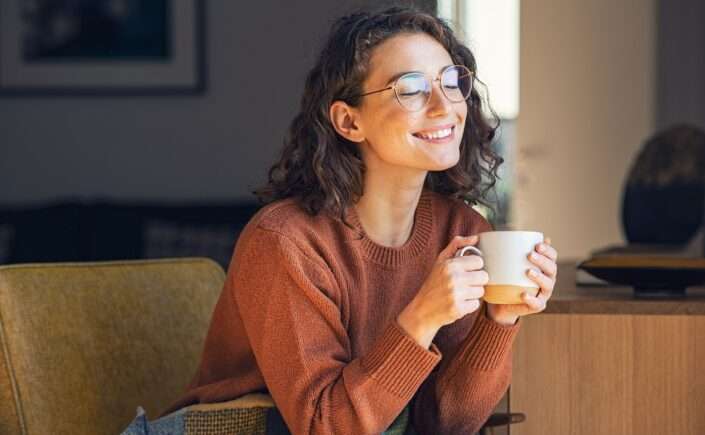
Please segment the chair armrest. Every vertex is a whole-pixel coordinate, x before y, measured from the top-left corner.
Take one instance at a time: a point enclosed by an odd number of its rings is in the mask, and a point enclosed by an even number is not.
[[[185,407],[186,412],[191,411],[197,412],[202,411],[212,411],[238,409],[259,408],[274,408],[275,405],[270,395],[259,393],[252,393],[230,401],[217,403],[205,404],[196,404]]]
[[[185,435],[241,435],[257,433],[278,434],[289,434],[288,430],[271,397],[266,394],[253,393],[227,402],[191,405],[183,408],[184,428]]]

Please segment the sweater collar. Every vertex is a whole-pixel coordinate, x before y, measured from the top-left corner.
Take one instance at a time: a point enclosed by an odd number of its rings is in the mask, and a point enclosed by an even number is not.
[[[433,222],[432,192],[424,189],[421,194],[415,213],[412,232],[405,244],[399,247],[387,247],[376,243],[367,236],[361,224],[357,213],[354,207],[350,207],[348,213],[349,220],[356,233],[356,240],[364,256],[370,261],[392,268],[406,264],[413,259],[427,247],[430,238]]]

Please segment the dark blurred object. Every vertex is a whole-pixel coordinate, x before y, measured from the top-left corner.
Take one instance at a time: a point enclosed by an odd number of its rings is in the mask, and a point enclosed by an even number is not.
[[[509,425],[524,422],[526,419],[526,415],[522,413],[496,413],[491,415],[480,430],[479,435],[483,435],[494,434],[494,428],[500,427],[501,428],[506,427],[509,431]]]
[[[665,187],[636,186],[627,186],[623,203],[622,217],[626,240],[630,243],[682,244],[687,242],[695,233],[702,223],[703,209],[703,198],[705,198],[705,187],[697,185],[678,184]]]
[[[705,132],[697,128],[686,125],[678,125],[657,134],[648,140],[638,155],[627,177],[622,206],[622,221],[626,238],[629,244],[685,244],[694,236],[703,223],[705,212]]]
[[[90,202],[68,202],[33,208],[0,208],[0,264],[39,262],[92,261],[173,257],[205,256],[213,259],[227,269],[234,245],[241,230],[260,206],[254,202],[173,204],[161,203],[123,203],[104,201]]]
[[[170,57],[171,35],[169,19],[171,12],[170,3],[165,0],[36,0],[22,3],[23,34],[24,38],[23,53],[26,62],[40,62],[50,60],[109,59],[129,60],[151,58],[167,61]]]
[[[0,97],[67,97],[171,95],[199,95],[205,93],[207,80],[206,41],[206,0],[54,0],[0,1],[0,39],[2,46],[0,53]]]
[[[640,151],[629,172],[625,186],[622,207],[622,221],[627,242],[627,246],[611,246],[593,251],[590,257],[578,265],[577,284],[587,284],[612,283],[633,286],[637,297],[665,297],[684,296],[686,287],[705,284],[705,184],[705,132],[695,127],[687,125],[676,125],[651,137]],[[597,279],[586,277],[580,271],[586,272]]]

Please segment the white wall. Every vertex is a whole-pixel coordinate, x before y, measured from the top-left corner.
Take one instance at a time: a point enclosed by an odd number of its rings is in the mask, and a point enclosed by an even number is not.
[[[339,2],[320,0],[297,2],[269,0],[250,2],[217,0],[207,2],[208,88],[206,95],[199,97],[80,98],[0,98],[0,203],[34,202],[63,197],[105,197],[137,199],[217,199],[250,198],[250,191],[265,180],[266,171],[278,153],[286,129],[298,106],[305,75],[313,62],[321,41],[334,18],[366,2],[362,0]]]
[[[624,177],[634,154],[646,137],[653,133],[655,114],[655,52],[656,0],[526,0],[521,2],[520,95],[520,112],[517,125],[518,150],[515,195],[512,205],[514,227],[542,230],[553,239],[563,258],[583,258],[594,248],[623,243],[620,219],[621,195]]]

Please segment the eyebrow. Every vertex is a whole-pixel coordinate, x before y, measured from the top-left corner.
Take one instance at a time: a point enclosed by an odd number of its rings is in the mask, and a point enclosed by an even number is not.
[[[402,76],[411,73],[423,73],[420,71],[405,71],[396,74],[389,79],[385,84],[384,86],[388,86],[398,79]]]
[[[417,71],[416,70],[412,71],[406,71],[400,72],[394,75],[386,82],[384,86],[388,86],[402,76],[406,74],[413,73],[418,73],[425,74],[421,71]],[[453,65],[454,64],[449,64],[444,66],[439,69],[439,73],[446,68]]]

